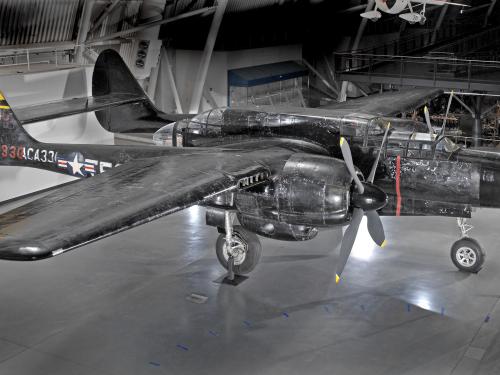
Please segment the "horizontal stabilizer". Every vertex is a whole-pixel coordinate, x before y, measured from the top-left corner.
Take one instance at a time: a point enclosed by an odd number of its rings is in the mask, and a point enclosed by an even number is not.
[[[18,107],[14,108],[15,113],[20,123],[24,125],[58,118],[88,112],[98,111],[108,107],[118,106],[126,104],[141,102],[146,99],[132,94],[116,94],[112,95],[107,95],[99,97],[85,97],[66,99],[40,104]]]
[[[148,105],[150,100],[146,97],[139,97],[132,94],[121,93],[119,94],[112,94],[95,97],[85,97],[66,99],[40,104],[12,108],[20,124],[24,125],[89,112],[94,112],[116,107],[121,111],[127,111],[127,107],[131,107],[135,108],[142,105]],[[190,115],[184,114],[172,114],[158,113],[158,120],[141,128],[141,131],[146,132],[147,130],[154,131],[161,125],[165,125],[166,123],[175,122],[190,117]]]

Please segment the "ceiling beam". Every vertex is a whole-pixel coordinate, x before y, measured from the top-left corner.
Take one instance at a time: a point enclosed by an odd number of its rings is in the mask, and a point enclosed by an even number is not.
[[[498,0],[491,0],[491,3],[489,8],[488,9],[487,13],[485,17],[484,26],[486,27],[488,24],[489,17],[490,17],[496,4],[496,1]]]
[[[189,113],[193,114],[198,113],[199,110],[209,66],[220,26],[224,15],[228,0],[218,0],[218,4],[212,22],[207,38],[197,75],[194,82],[195,86],[193,90]]]
[[[83,11],[80,22],[77,36],[75,52],[75,61],[80,65],[83,61],[83,52],[85,48],[84,43],[87,38],[88,32],[89,30],[93,7],[95,3],[95,0],[86,0],[83,7]]]
[[[170,18],[162,20],[150,22],[125,30],[113,33],[109,35],[93,39],[84,43],[86,44],[91,44],[121,37],[146,29],[157,26],[159,26],[187,18],[198,15],[203,15],[203,16],[214,13],[217,7],[206,7],[201,9],[189,12]]]
[[[101,25],[106,18],[107,17],[112,14],[115,9],[119,6],[123,5],[125,1],[121,0],[113,0],[111,4],[108,5],[108,6],[94,22],[93,25],[89,31],[91,34],[95,32]]]

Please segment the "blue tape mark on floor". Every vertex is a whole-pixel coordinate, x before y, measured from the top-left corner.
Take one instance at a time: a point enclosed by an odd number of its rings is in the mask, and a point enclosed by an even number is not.
[[[365,306],[364,305],[360,305],[361,310],[364,311],[365,311]]]
[[[250,321],[245,320],[245,321],[242,322],[246,325],[247,328],[251,328],[252,325]]]
[[[443,317],[445,313],[445,309],[443,306],[441,309],[441,314]]]
[[[410,312],[411,310],[411,305],[409,304],[407,304],[407,312]]]
[[[209,334],[216,337],[219,336],[217,332],[210,330],[209,331],[208,330]]]
[[[326,305],[324,306],[323,306],[325,311],[328,313],[331,313],[331,309],[330,306]]]
[[[160,363],[155,362],[151,361],[150,360],[149,364],[156,367],[160,367]]]
[[[287,312],[283,312],[282,315],[287,318],[289,318],[289,314]]]
[[[489,322],[490,318],[490,317],[489,313],[485,318],[484,321],[485,323]]]
[[[185,351],[189,351],[189,348],[186,346],[181,344],[177,344],[176,347]]]

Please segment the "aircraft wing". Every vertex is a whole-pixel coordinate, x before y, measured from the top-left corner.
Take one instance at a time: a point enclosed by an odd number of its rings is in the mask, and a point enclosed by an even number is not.
[[[469,7],[469,5],[465,4],[452,2],[444,0],[409,0],[413,3],[423,4],[434,5],[442,6],[445,5],[451,5],[458,6]]]
[[[387,92],[368,96],[357,99],[350,100],[346,102],[329,104],[320,108],[324,109],[342,111],[349,113],[357,113],[368,114],[378,116],[395,116],[401,113],[409,112],[421,106],[442,94],[444,90],[438,89],[418,88]]]
[[[19,260],[37,260],[52,257],[84,245],[176,212],[222,193],[248,186],[248,181],[266,181],[270,178],[273,168],[280,169],[293,151],[276,147],[258,151],[239,150],[202,152],[191,149],[185,153],[132,161],[101,174],[70,185],[0,216],[0,259]]]

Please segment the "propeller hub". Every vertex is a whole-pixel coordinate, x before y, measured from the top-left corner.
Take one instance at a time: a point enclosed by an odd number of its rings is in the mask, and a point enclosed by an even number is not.
[[[375,211],[380,209],[386,206],[388,199],[387,194],[383,190],[376,186],[370,183],[363,182],[364,191],[362,195],[355,188],[352,194],[351,201],[354,207],[360,208],[364,211]]]

